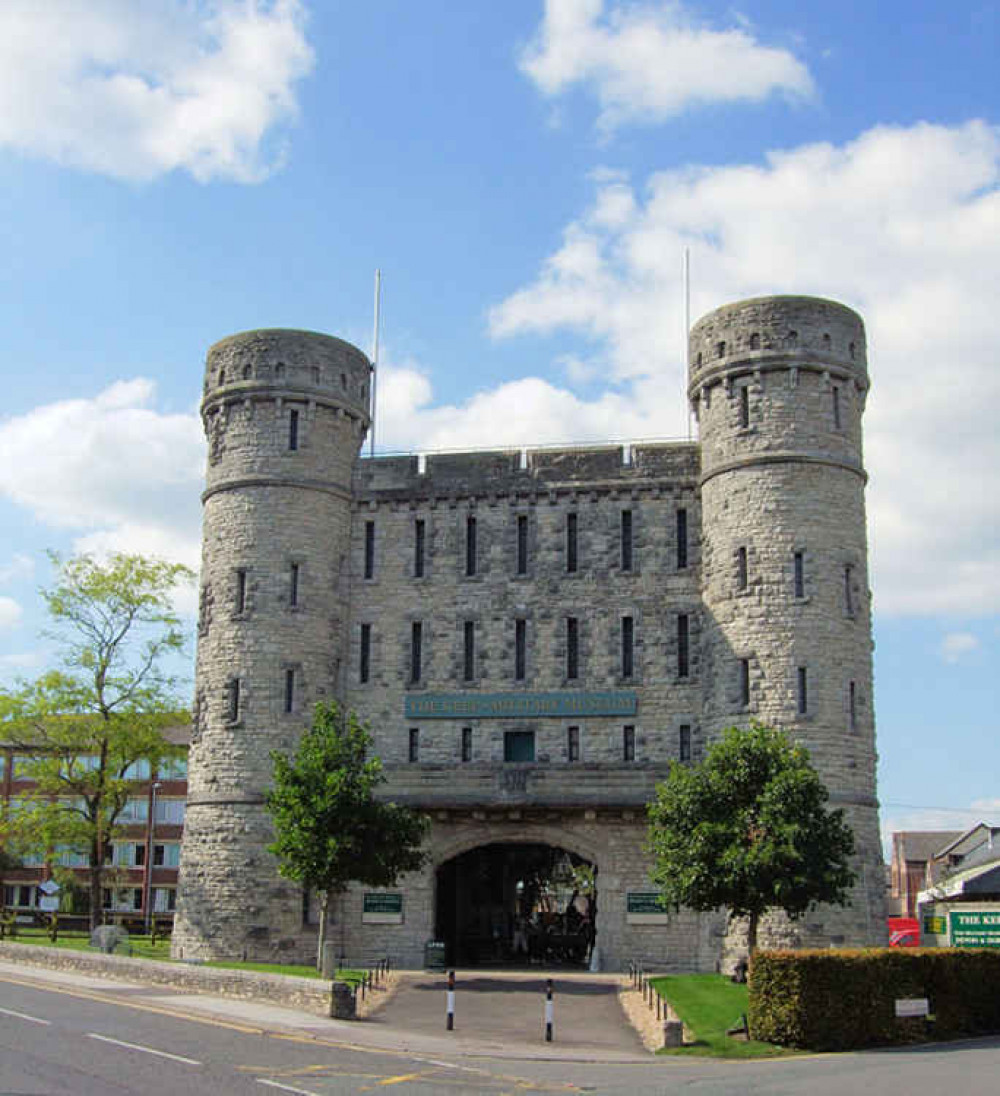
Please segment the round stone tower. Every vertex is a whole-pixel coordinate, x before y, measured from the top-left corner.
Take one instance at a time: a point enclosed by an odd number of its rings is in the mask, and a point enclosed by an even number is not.
[[[188,794],[173,952],[178,958],[260,957],[300,947],[303,933],[302,889],[278,877],[276,860],[265,850],[273,835],[262,801],[272,775],[271,751],[292,749],[315,701],[339,695],[348,611],[346,563],[349,541],[352,472],[369,424],[371,366],[365,354],[338,338],[302,331],[258,330],[226,338],[209,349],[201,412],[209,447],[203,522],[203,547],[195,699]]]
[[[829,300],[794,296],[750,299],[725,306],[704,316],[689,336],[689,397],[700,425],[701,456],[704,730],[709,740],[728,726],[756,720],[783,729],[807,748],[830,793],[831,806],[843,808],[856,836],[855,883],[850,908],[820,907],[793,924],[776,917],[762,927],[761,942],[813,945],[878,943],[884,939],[884,888],[876,793],[871,620],[868,574],[861,419],[869,386],[863,321],[853,310]]]

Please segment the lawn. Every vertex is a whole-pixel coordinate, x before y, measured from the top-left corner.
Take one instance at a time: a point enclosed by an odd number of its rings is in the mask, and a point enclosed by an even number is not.
[[[696,974],[658,977],[651,979],[652,987],[670,1003],[688,1028],[694,1033],[697,1042],[674,1049],[664,1049],[659,1053],[674,1055],[706,1055],[729,1058],[750,1058],[784,1056],[793,1052],[770,1043],[732,1038],[726,1035],[727,1030],[737,1025],[748,1010],[748,993],[746,984],[736,984],[719,974]]]

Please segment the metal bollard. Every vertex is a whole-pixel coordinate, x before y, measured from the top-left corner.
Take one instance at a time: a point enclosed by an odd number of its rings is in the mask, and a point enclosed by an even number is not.
[[[453,970],[448,972],[447,981],[446,1010],[446,1030],[450,1031],[454,1029],[455,993],[454,989],[455,985],[455,973]]]
[[[553,1038],[553,1021],[554,1015],[553,992],[553,983],[552,979],[547,979],[546,984],[545,1021],[545,1042],[552,1042]]]

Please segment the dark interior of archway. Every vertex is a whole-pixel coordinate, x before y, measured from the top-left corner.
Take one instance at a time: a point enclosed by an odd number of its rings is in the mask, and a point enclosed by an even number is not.
[[[499,843],[482,846],[447,861],[437,870],[436,937],[446,944],[446,962],[452,966],[499,966],[586,967],[593,946],[596,917],[596,870],[587,860],[560,848],[542,844]]]

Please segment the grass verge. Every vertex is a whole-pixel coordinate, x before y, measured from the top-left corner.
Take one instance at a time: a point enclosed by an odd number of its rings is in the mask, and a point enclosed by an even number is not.
[[[709,1056],[732,1059],[743,1059],[787,1056],[795,1052],[770,1043],[752,1040],[743,1040],[727,1036],[726,1031],[739,1023],[741,1015],[748,1011],[748,994],[746,985],[740,985],[719,974],[670,975],[651,979],[652,987],[671,1005],[687,1027],[695,1036],[697,1042],[678,1048],[665,1048],[657,1053],[667,1055],[692,1056]]]

